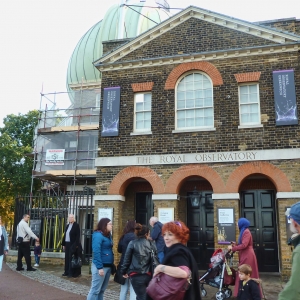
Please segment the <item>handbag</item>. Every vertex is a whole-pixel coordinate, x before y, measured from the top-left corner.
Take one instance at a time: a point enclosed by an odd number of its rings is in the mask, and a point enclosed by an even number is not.
[[[124,285],[126,280],[121,273],[121,267],[122,266],[118,265],[116,272],[114,276],[114,281],[119,284]]]
[[[115,275],[117,270],[116,266],[114,265],[116,264],[112,264],[111,267],[111,275]]]
[[[236,272],[233,268],[229,267],[226,263],[226,267],[224,273],[224,280],[223,284],[226,285],[233,285],[231,286],[235,285]]]
[[[190,279],[191,281],[191,272],[188,267],[184,266],[178,267],[189,272],[189,278],[176,278],[168,275],[164,273],[160,273],[152,278],[146,290],[148,295],[152,298],[156,300],[182,300],[184,297],[186,292],[189,288],[191,284]]]
[[[72,258],[71,263],[71,267],[75,269],[77,268],[81,268],[82,266],[82,261],[80,257],[78,256],[73,255]]]
[[[23,242],[23,237],[17,237],[17,243],[20,244]]]

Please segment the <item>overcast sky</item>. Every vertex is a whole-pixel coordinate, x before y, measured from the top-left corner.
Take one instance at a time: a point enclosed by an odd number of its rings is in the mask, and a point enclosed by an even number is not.
[[[0,99],[1,103],[0,116],[0,126],[3,126],[2,119],[9,114],[24,114],[33,109],[40,109],[40,93],[43,87],[43,93],[66,91],[65,83],[68,63],[74,49],[79,40],[89,28],[102,19],[106,11],[111,5],[120,3],[120,0],[0,0],[0,64],[1,68],[0,77]],[[249,1],[235,0],[212,0],[208,1],[192,0],[167,0],[171,8],[183,8],[192,5],[248,21],[259,21],[295,17],[300,19],[300,0],[286,0],[282,1],[268,0],[253,0]]]

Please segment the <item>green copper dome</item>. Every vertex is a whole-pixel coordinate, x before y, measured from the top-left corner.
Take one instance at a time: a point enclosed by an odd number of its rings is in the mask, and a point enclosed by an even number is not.
[[[93,66],[92,62],[98,59],[102,56],[102,42],[105,41],[129,38],[133,38],[148,30],[163,21],[170,17],[167,1],[164,1],[164,8],[158,7],[162,1],[158,0],[136,1],[125,1],[125,5],[113,5],[106,13],[104,18],[87,31],[77,44],[70,59],[67,72],[67,87],[68,89],[72,88],[72,85],[80,85],[82,81],[84,85],[95,84],[99,84],[101,80],[101,75],[97,69]],[[121,33],[119,23],[123,24]]]

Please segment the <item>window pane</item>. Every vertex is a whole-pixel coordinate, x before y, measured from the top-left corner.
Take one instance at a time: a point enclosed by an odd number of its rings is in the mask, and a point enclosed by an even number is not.
[[[202,90],[196,90],[195,93],[195,98],[203,98],[204,96],[204,91]]]
[[[194,118],[188,118],[190,119],[186,119],[186,127],[194,127]]]
[[[202,79],[202,75],[198,73],[195,73],[194,76],[194,81],[196,82],[200,82]]]
[[[190,91],[186,92],[186,99],[194,99],[194,92],[193,91]]]
[[[146,102],[144,105],[144,110],[150,111],[151,109],[151,102]]]
[[[137,113],[136,115],[136,119],[137,121],[144,120],[144,113]]]
[[[177,90],[180,91],[184,91],[185,89],[185,84],[182,82],[180,82],[177,87]]]
[[[241,107],[241,113],[244,114],[250,112],[250,105],[241,105],[240,109]]]
[[[194,88],[194,83],[192,82],[188,82],[186,85],[186,90],[193,90]]]
[[[213,118],[211,117],[206,117],[208,118],[204,118],[204,125],[207,126],[212,126],[213,124]]]
[[[194,110],[187,110],[186,113],[186,118],[194,118]]]
[[[178,92],[177,95],[177,100],[184,100],[185,98],[185,92]]]
[[[149,129],[150,131],[151,127],[151,120],[146,120],[144,124],[145,129]]]
[[[257,102],[258,101],[256,92],[255,94],[250,94],[250,100],[249,98],[250,102],[254,103],[252,102]]]
[[[151,95],[152,94],[148,93],[144,95],[144,101],[146,102],[150,102],[151,104]]]
[[[180,128],[184,128],[185,126],[185,120],[183,119],[179,119],[181,120],[177,120],[177,127]]]
[[[185,101],[177,101],[177,108],[180,109],[185,108]]]
[[[207,80],[203,80],[203,88],[206,89],[213,87],[212,86],[210,81],[206,79]]]
[[[204,115],[204,110],[202,109],[199,109],[195,110],[195,115],[197,118],[205,116]]]
[[[248,94],[248,86],[240,86],[240,93],[243,94]]]
[[[136,129],[141,129],[145,128],[143,127],[144,125],[143,126],[144,122],[142,121],[137,121],[136,124]]]
[[[212,98],[205,98],[205,102],[204,105],[205,107],[210,106],[212,106]]]
[[[249,88],[249,93],[257,93],[257,85],[250,85]]]
[[[206,117],[213,117],[213,108],[207,108],[209,109],[205,109],[204,114]]]
[[[180,111],[177,113],[178,119],[185,119],[185,111]]]
[[[195,104],[194,100],[187,100],[186,103],[186,108],[194,108],[194,102]]]
[[[143,111],[144,105],[143,103],[136,103],[136,111]]]
[[[135,98],[136,103],[144,102],[144,94],[137,94],[136,93]]]
[[[194,78],[193,80],[193,74],[191,74],[189,75],[184,77],[184,79],[186,83],[191,82],[193,82]]]
[[[151,120],[151,112],[145,112],[144,115],[144,120]]]
[[[244,95],[246,94],[241,94],[240,97],[240,102],[243,103],[248,103],[248,94]]]
[[[196,99],[195,102],[195,107],[203,107],[204,105],[204,100],[202,99]]]

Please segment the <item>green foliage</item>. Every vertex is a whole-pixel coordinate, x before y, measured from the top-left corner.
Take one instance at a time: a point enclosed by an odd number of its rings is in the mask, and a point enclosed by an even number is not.
[[[35,128],[37,124],[39,114],[37,110],[28,112],[25,116],[20,114],[17,116],[12,114],[3,119],[4,127],[0,129],[0,202],[1,200],[0,213],[3,216],[9,214],[13,208],[13,199],[16,194],[28,193],[30,191],[31,183],[31,178],[33,163],[33,158],[27,155],[32,152],[32,144]]]

